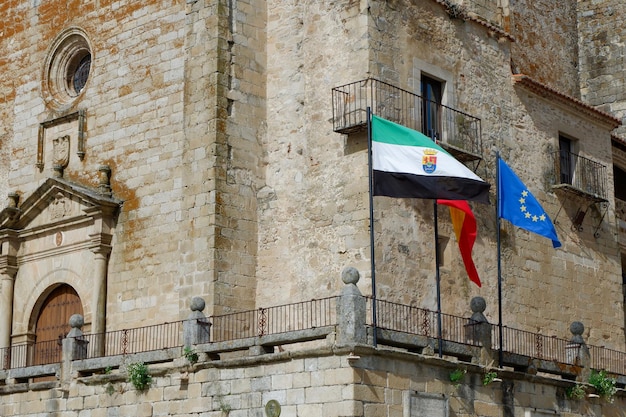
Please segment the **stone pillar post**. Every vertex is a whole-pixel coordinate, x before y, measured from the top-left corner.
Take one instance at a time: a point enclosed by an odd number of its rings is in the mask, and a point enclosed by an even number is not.
[[[0,300],[0,348],[5,348],[10,347],[11,343],[12,319],[13,302],[14,282],[17,268],[4,268],[0,267],[1,273],[0,272],[1,279],[0,283],[1,287]],[[2,264],[2,260],[0,260],[0,264]]]
[[[190,304],[191,313],[183,323],[183,338],[184,346],[189,347],[196,344],[209,343],[210,341],[210,330],[211,324],[204,314],[202,312],[205,307],[205,301],[200,297],[193,297]]]
[[[566,354],[568,361],[573,363],[576,365],[581,367],[581,372],[577,377],[577,381],[587,381],[590,375],[591,368],[590,370],[591,359],[589,350],[582,336],[584,332],[584,326],[582,322],[576,321],[570,325],[570,331],[573,335],[569,343],[566,347]]]
[[[345,285],[338,300],[337,311],[338,326],[336,343],[341,346],[367,343],[366,318],[366,302],[360,291],[356,285],[360,278],[360,275],[357,269],[353,267],[346,267],[342,273],[342,279]]]
[[[69,322],[71,329],[62,342],[62,359],[61,380],[64,382],[68,382],[71,378],[71,364],[73,360],[84,359],[87,357],[88,345],[89,342],[84,337],[81,329],[84,324],[84,319],[82,315],[79,314],[75,314],[70,317]]]
[[[473,358],[473,360],[483,365],[487,365],[491,364],[495,361],[496,356],[492,349],[492,326],[483,314],[486,309],[486,302],[484,298],[479,296],[471,298],[470,307],[473,313],[469,321],[465,326],[465,332],[466,340],[472,344],[478,344],[481,346],[479,358]]]
[[[92,324],[91,333],[98,335],[94,342],[95,344],[94,349],[97,354],[104,354],[104,338],[106,318],[107,275],[108,265],[108,256],[110,251],[110,247],[104,247],[100,246],[91,250],[94,252],[94,265],[92,285]]]
[[[0,239],[0,336],[0,349],[10,347],[11,343],[12,319],[14,292],[14,282],[18,270],[16,257],[19,244],[16,233],[8,230]]]

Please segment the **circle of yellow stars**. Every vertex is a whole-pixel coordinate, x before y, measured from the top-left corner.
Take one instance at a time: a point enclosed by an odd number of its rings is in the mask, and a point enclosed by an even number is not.
[[[524,213],[524,217],[527,219],[531,219],[533,222],[544,221],[546,220],[546,215],[543,213],[539,215],[533,214],[529,212],[527,206],[525,205],[526,201],[526,197],[528,197],[529,193],[527,190],[523,190],[525,191],[522,191],[520,199],[518,200],[520,204],[520,210]]]

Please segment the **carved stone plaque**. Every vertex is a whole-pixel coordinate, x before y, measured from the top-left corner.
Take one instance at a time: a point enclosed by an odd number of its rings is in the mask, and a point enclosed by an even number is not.
[[[36,165],[40,171],[46,166],[50,166],[57,165],[63,168],[67,167],[71,162],[71,155],[74,151],[79,159],[83,160],[85,153],[84,147],[85,113],[84,109],[79,111],[40,123],[38,136],[37,159]]]
[[[404,392],[404,417],[420,417],[424,416],[433,417],[448,417],[449,413],[449,403],[447,398],[440,394],[431,394],[415,392]]]

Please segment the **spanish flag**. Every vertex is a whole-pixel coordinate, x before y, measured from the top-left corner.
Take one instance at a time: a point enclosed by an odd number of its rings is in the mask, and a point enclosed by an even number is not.
[[[474,263],[472,257],[472,250],[477,234],[477,227],[476,220],[470,207],[467,201],[463,200],[445,200],[439,199],[436,203],[449,206],[451,219],[463,261],[470,280],[481,287],[481,283]]]

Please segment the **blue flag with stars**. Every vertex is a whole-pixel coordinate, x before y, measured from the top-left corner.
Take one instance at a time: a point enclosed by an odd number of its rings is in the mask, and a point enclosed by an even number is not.
[[[561,243],[558,238],[553,223],[539,203],[524,184],[504,161],[498,157],[498,168],[499,172],[498,185],[498,217],[508,220],[514,225],[552,240],[554,249],[560,247]]]

